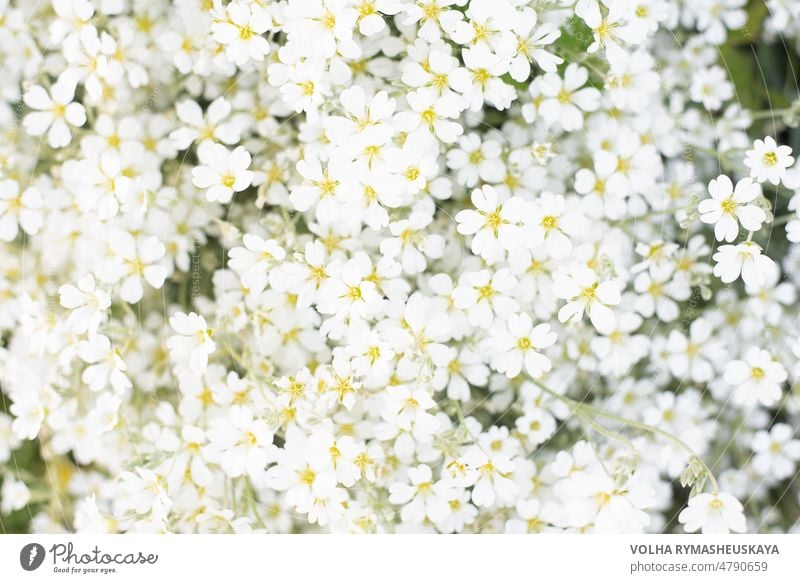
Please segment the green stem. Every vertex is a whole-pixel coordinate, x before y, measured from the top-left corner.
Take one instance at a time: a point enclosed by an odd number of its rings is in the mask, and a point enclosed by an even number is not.
[[[774,117],[779,117],[785,114],[790,112],[792,110],[784,108],[784,109],[765,110],[749,112],[749,116],[752,120],[756,120],[767,119]]]
[[[783,215],[774,219],[770,225],[771,226],[775,226],[782,225],[790,221],[798,218],[798,215],[795,213],[788,213],[790,214]]]
[[[645,433],[655,434],[665,438],[686,451],[700,463],[713,487],[714,493],[719,491],[718,485],[711,471],[708,467],[690,446],[674,435],[659,428],[631,419],[622,417],[581,401],[577,401],[553,390],[538,381],[532,381],[545,392],[568,405],[577,416],[583,414],[583,418],[589,420],[585,417],[585,413],[591,413],[598,417],[602,417],[629,427],[637,429]]]

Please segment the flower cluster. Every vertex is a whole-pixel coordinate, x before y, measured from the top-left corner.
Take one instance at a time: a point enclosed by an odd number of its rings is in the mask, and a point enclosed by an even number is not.
[[[39,4],[0,0],[0,47],[4,70],[0,113],[0,377],[3,401],[0,411],[1,515],[27,509],[30,530],[96,532],[538,532],[785,531],[798,528],[800,440],[800,347],[796,303],[800,272],[800,167],[779,127],[791,127],[791,117],[767,126],[741,105],[717,49],[748,19],[743,0],[688,2],[669,0],[57,0]],[[765,31],[798,39],[800,18],[789,3],[771,0]]]

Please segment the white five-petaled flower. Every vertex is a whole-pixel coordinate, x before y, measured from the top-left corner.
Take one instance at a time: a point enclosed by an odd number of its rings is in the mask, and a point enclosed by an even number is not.
[[[198,149],[198,155],[201,165],[192,169],[193,184],[198,188],[207,189],[206,195],[208,200],[226,203],[231,201],[234,193],[242,191],[251,185],[253,178],[253,172],[248,170],[251,160],[251,156],[243,146],[238,146],[232,152],[220,144],[209,142],[203,142]]]
[[[753,468],[759,475],[768,477],[768,479],[781,480],[792,477],[797,463],[800,458],[800,440],[795,438],[796,431],[791,425],[784,423],[778,423],[768,431],[759,431],[753,436],[752,447],[754,454],[752,462]]]
[[[160,289],[163,285],[168,271],[160,262],[166,251],[164,244],[155,236],[150,236],[138,241],[127,231],[114,231],[109,238],[109,246],[113,254],[113,259],[107,264],[104,274],[104,280],[108,283],[115,283],[121,280],[120,297],[125,301],[132,304],[140,301],[144,293],[142,278],[154,289]]]
[[[758,404],[768,407],[773,405],[779,401],[781,396],[781,385],[787,378],[787,372],[781,363],[774,360],[769,352],[754,346],[748,350],[744,356],[744,360],[736,360],[729,362],[725,369],[724,378],[726,382],[735,387],[733,401],[745,407],[751,407]]]
[[[487,343],[487,348],[493,355],[491,361],[494,368],[499,372],[503,373],[509,378],[513,378],[519,375],[523,367],[531,377],[538,378],[551,369],[550,359],[539,351],[554,344],[557,337],[556,332],[551,332],[549,324],[539,324],[534,327],[531,317],[526,313],[510,315],[506,324],[498,324]]]
[[[442,481],[434,482],[431,468],[426,464],[422,464],[416,467],[411,467],[407,470],[409,483],[397,482],[391,485],[389,501],[393,504],[402,505],[401,516],[405,521],[413,523],[420,523],[427,518],[435,522],[442,520],[448,512],[447,487]]]
[[[208,432],[210,447],[220,452],[221,456],[220,461],[221,468],[228,476],[235,478],[246,474],[255,479],[263,478],[263,474],[270,458],[273,436],[266,421],[262,419],[254,419],[251,408],[242,406],[233,406],[226,417],[214,419]]]
[[[42,214],[43,202],[40,192],[34,187],[29,187],[20,194],[18,183],[14,180],[1,180],[0,185],[0,240],[7,241],[12,241],[17,237],[20,227],[27,235],[33,235],[37,233],[43,224],[43,218]]]
[[[91,273],[79,279],[77,283],[77,287],[69,284],[62,285],[59,289],[60,303],[63,307],[72,310],[66,322],[74,332],[80,334],[88,332],[92,334],[96,332],[107,310],[112,303],[109,294],[97,287],[94,277]]]
[[[169,138],[180,151],[189,147],[195,141],[200,143],[220,141],[226,144],[234,144],[240,139],[240,129],[234,121],[224,119],[231,113],[232,104],[223,97],[219,97],[210,103],[205,115],[196,101],[190,99],[178,104],[175,109],[179,119],[183,122],[184,126],[170,132]]]
[[[256,3],[235,0],[223,7],[213,11],[215,19],[211,26],[211,30],[215,41],[225,46],[225,54],[228,60],[239,66],[244,65],[248,60],[263,61],[265,55],[269,53],[270,47],[266,38],[260,36],[270,28],[272,18],[266,10]]]
[[[708,190],[712,198],[701,201],[698,207],[703,223],[714,224],[715,237],[719,241],[734,242],[739,232],[739,222],[747,230],[753,232],[759,230],[766,217],[764,210],[752,203],[761,193],[761,188],[749,178],[743,178],[736,183],[735,190],[730,178],[724,175],[720,175],[709,183]]]
[[[588,79],[588,70],[575,63],[570,63],[565,70],[563,79],[555,72],[545,74],[538,85],[542,100],[538,108],[539,114],[551,125],[560,125],[566,131],[572,131],[582,128],[584,123],[584,112],[591,112],[596,110],[600,103],[600,94],[598,90],[591,87],[583,87]]]
[[[767,136],[764,140],[756,139],[753,144],[753,148],[747,151],[744,163],[750,170],[750,176],[760,183],[767,181],[774,185],[778,185],[786,174],[787,169],[794,163],[791,147],[784,145],[778,146],[774,138]]]
[[[453,119],[458,117],[463,107],[463,100],[454,93],[447,93],[440,95],[436,89],[427,87],[408,94],[406,98],[411,109],[399,113],[396,117],[397,128],[405,132],[417,132],[430,133],[444,143],[454,143],[463,132],[462,125]]]
[[[43,86],[35,85],[25,92],[23,99],[25,104],[35,111],[27,114],[23,119],[23,124],[27,133],[33,136],[41,136],[47,132],[48,144],[53,148],[60,148],[69,144],[72,138],[69,126],[78,127],[83,126],[86,121],[86,111],[80,103],[73,102],[75,94],[75,83],[65,79],[59,79],[51,88],[49,93]]]
[[[204,317],[193,312],[187,313],[178,312],[169,319],[170,326],[178,333],[168,338],[167,345],[174,359],[183,366],[196,373],[202,373],[207,369],[209,355],[215,351],[216,345],[212,339],[213,331],[207,324]]]
[[[78,344],[77,351],[80,358],[90,364],[83,372],[82,379],[92,391],[99,391],[110,385],[118,393],[122,393],[133,385],[125,374],[127,367],[118,348],[112,345],[109,338],[101,334],[95,334]]]
[[[618,305],[621,299],[619,288],[613,281],[600,282],[596,273],[591,269],[584,267],[579,267],[568,273],[555,274],[554,292],[558,297],[566,299],[567,303],[558,312],[559,321],[566,322],[573,320],[580,320],[585,312],[597,330],[606,333],[612,331],[615,324],[615,317],[613,311],[608,307]]]
[[[246,233],[243,237],[244,246],[236,247],[230,250],[230,267],[236,272],[241,274],[242,283],[254,293],[258,293],[265,289],[270,278],[274,277],[272,268],[279,264],[286,256],[284,249],[273,239],[266,240],[256,235]]]
[[[478,254],[491,264],[501,260],[506,252],[521,244],[521,229],[519,225],[525,206],[523,200],[516,198],[512,198],[504,202],[500,202],[496,191],[492,186],[487,185],[473,191],[470,199],[476,210],[468,209],[460,211],[455,218],[458,225],[458,232],[465,235],[473,235],[471,246],[473,253]]]
[[[746,241],[737,245],[722,245],[713,256],[713,260],[717,262],[713,270],[714,275],[718,277],[725,283],[730,283],[734,281],[741,275],[742,279],[746,285],[758,288],[762,286],[770,270],[774,267],[774,263],[770,258],[762,254],[761,246],[751,241]]]
[[[726,534],[731,531],[741,533],[746,532],[746,523],[742,505],[734,496],[721,492],[698,494],[689,500],[688,507],[681,511],[679,519],[687,532],[694,532],[700,530],[705,534]]]

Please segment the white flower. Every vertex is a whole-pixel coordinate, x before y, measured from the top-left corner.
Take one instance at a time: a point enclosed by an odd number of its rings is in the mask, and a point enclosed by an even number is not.
[[[236,0],[227,4],[223,10],[219,9],[214,10],[215,19],[211,28],[214,39],[221,44],[225,45],[225,54],[228,60],[239,66],[243,65],[250,59],[258,61],[263,61],[265,55],[269,53],[270,48],[266,39],[261,35],[269,29],[271,24],[271,16],[260,5],[240,0]]]
[[[634,44],[640,42],[646,31],[628,22],[630,12],[633,7],[629,4],[617,2],[602,3],[609,8],[607,14],[603,14],[600,9],[601,3],[596,0],[585,0],[577,3],[575,7],[575,13],[592,29],[594,41],[586,50],[590,54],[596,52],[602,48],[608,49],[612,47],[618,47],[627,43]]]
[[[454,93],[440,95],[434,88],[422,88],[408,94],[406,98],[412,110],[397,113],[396,124],[399,130],[406,132],[429,132],[445,143],[454,143],[463,132],[462,126],[457,122],[450,120],[458,117],[462,108],[462,102]]]
[[[687,376],[697,383],[704,383],[710,381],[714,372],[712,364],[724,357],[724,349],[712,337],[713,327],[707,318],[698,318],[690,324],[688,337],[678,330],[674,329],[670,332],[665,346],[667,362],[671,372],[677,379],[683,379]]]
[[[738,223],[740,222],[744,228],[751,232],[759,230],[766,219],[766,215],[764,211],[754,204],[747,204],[754,201],[761,193],[760,187],[749,178],[744,178],[737,182],[735,189],[730,179],[723,174],[709,183],[708,190],[712,198],[701,201],[698,207],[703,223],[714,224],[715,237],[719,241],[733,242],[738,235],[739,231]]]
[[[453,300],[456,307],[467,312],[468,320],[471,325],[486,329],[490,328],[495,316],[505,319],[518,308],[518,304],[510,295],[511,291],[516,283],[516,279],[506,267],[493,274],[488,270],[483,270],[463,274],[459,279],[458,285],[452,294]]]
[[[338,316],[345,316],[356,317],[365,316],[376,307],[376,303],[380,298],[374,282],[369,279],[373,272],[371,261],[366,253],[359,252],[344,264],[336,277],[332,277],[326,280],[320,289],[318,310],[324,314],[334,314]]]
[[[96,212],[98,217],[104,220],[111,219],[119,213],[120,203],[129,204],[136,193],[136,183],[126,175],[123,166],[123,161],[119,153],[113,150],[109,150],[102,153],[99,157],[83,160],[74,167],[76,178],[81,182],[81,186],[76,195],[76,201],[83,212]]]
[[[7,515],[26,506],[31,498],[30,491],[24,482],[6,476],[3,481],[2,490],[0,490],[0,514]]]
[[[786,174],[786,170],[794,164],[794,158],[791,154],[793,150],[788,146],[778,146],[775,140],[768,136],[763,139],[756,139],[753,143],[753,148],[747,151],[744,161],[745,166],[750,169],[750,176],[760,183],[767,181],[774,185],[778,185]]]
[[[398,0],[351,0],[358,10],[358,29],[360,33],[366,36],[371,36],[383,31],[386,25],[381,13],[387,15],[393,15],[401,12],[402,6]]]
[[[434,219],[428,212],[420,211],[410,213],[409,218],[394,222],[389,225],[390,232],[394,237],[386,238],[381,242],[380,251],[386,257],[398,260],[402,266],[405,273],[412,275],[423,271],[427,265],[426,257],[436,260],[442,256],[445,242],[441,236],[436,234],[424,235],[426,228]]]
[[[235,478],[246,474],[257,480],[263,476],[272,451],[272,442],[273,436],[266,422],[261,419],[253,419],[252,411],[247,407],[232,406],[226,417],[218,418],[213,421],[208,433],[210,447],[221,453],[220,464],[223,470],[228,476]]]
[[[449,167],[457,171],[457,179],[469,187],[475,186],[479,178],[485,182],[498,182],[502,180],[505,169],[503,162],[500,158],[502,152],[501,145],[493,140],[487,140],[483,142],[477,134],[472,133],[462,137],[459,141],[459,148],[451,149],[447,154],[447,162]],[[487,185],[482,188],[492,188]]]
[[[704,68],[694,72],[690,91],[690,95],[693,101],[699,102],[708,110],[717,110],[721,108],[724,102],[730,99],[734,96],[734,85],[727,80],[727,75],[724,69],[718,66],[714,66],[709,68]]]
[[[728,283],[735,281],[740,275],[746,285],[758,288],[762,286],[773,266],[773,261],[762,253],[761,247],[752,241],[746,241],[737,245],[722,245],[713,256],[713,260],[717,262],[713,270],[714,275],[720,278],[723,282]]]
[[[167,274],[166,268],[158,263],[165,254],[165,247],[156,236],[151,236],[137,242],[131,234],[125,231],[114,231],[109,238],[109,245],[114,257],[107,266],[104,279],[109,283],[115,283],[123,279],[120,289],[120,298],[129,303],[137,303],[142,299],[144,291],[142,279],[155,289],[162,288]]]
[[[746,522],[741,503],[732,495],[722,492],[712,493],[701,493],[691,498],[688,503],[688,507],[681,511],[679,519],[687,532],[694,532],[700,530],[705,534],[726,534],[731,531],[741,533],[746,532]]]
[[[324,168],[319,158],[315,156],[310,156],[297,162],[297,172],[305,178],[302,184],[292,189],[290,196],[290,201],[296,210],[304,212],[315,206],[315,214],[318,220],[328,223],[340,218],[342,210],[343,193],[354,187],[352,182],[353,176],[352,170],[345,159],[339,158],[334,158],[328,161]]]
[[[423,389],[412,390],[405,386],[387,387],[388,396],[387,407],[384,417],[399,428],[411,432],[417,440],[424,443],[429,441],[438,424],[436,418],[426,411],[437,405],[431,396]]]
[[[784,367],[778,362],[774,360],[768,351],[755,347],[751,347],[744,356],[744,360],[734,360],[728,363],[725,369],[724,378],[726,382],[735,387],[733,401],[745,407],[751,407],[757,404],[769,407],[778,402],[781,397],[781,384],[786,381],[788,375]]]
[[[46,408],[47,402],[34,392],[27,392],[18,398],[11,404],[10,411],[14,417],[12,424],[12,431],[14,435],[18,440],[27,439],[35,439],[40,430],[48,412]]]
[[[592,87],[583,87],[588,79],[588,70],[574,63],[570,63],[565,70],[563,79],[556,73],[546,73],[542,78],[538,88],[543,98],[539,106],[539,114],[551,125],[559,125],[566,131],[573,131],[583,127],[583,112],[593,112],[599,107],[600,93]]]
[[[492,187],[487,185],[472,192],[471,200],[476,210],[469,209],[460,211],[455,218],[458,225],[458,232],[467,235],[474,235],[471,244],[472,252],[480,255],[490,263],[495,263],[503,258],[504,252],[512,250],[521,244],[521,230],[519,225],[525,206],[522,200],[513,198],[502,204],[498,199],[497,191]]]
[[[223,97],[219,97],[210,103],[205,115],[195,100],[186,100],[176,106],[176,112],[179,119],[186,125],[170,132],[169,138],[179,150],[184,150],[197,140],[200,144],[210,141],[220,141],[226,144],[234,144],[240,140],[240,129],[234,121],[224,121],[232,109],[232,104]]]
[[[348,144],[349,147],[357,148],[363,145],[367,146],[374,140],[383,141],[391,135],[392,130],[388,123],[396,107],[396,100],[389,98],[385,91],[379,92],[369,99],[363,88],[359,86],[349,88],[342,92],[339,98],[347,116],[331,116],[324,121],[330,140],[336,143],[343,143],[352,138],[356,139],[356,144]]]
[[[120,502],[123,507],[129,508],[139,514],[145,514],[152,513],[157,516],[163,516],[173,504],[166,491],[166,485],[163,476],[147,468],[137,467],[134,472],[125,471],[121,473],[120,489],[122,494]]]
[[[512,479],[514,465],[509,458],[501,454],[486,452],[474,445],[465,454],[463,459],[469,468],[474,484],[472,494],[472,502],[480,508],[492,508],[496,503],[506,504],[513,499],[519,489]]]
[[[528,207],[530,211],[526,213],[524,230],[529,248],[543,242],[548,254],[555,258],[561,258],[570,254],[573,247],[570,237],[578,234],[585,226],[579,214],[569,210],[566,206],[566,199],[561,195],[556,195],[545,191],[540,194],[537,201]]]
[[[500,110],[507,109],[516,97],[516,92],[512,86],[505,83],[501,77],[509,71],[510,59],[493,53],[489,48],[483,45],[478,45],[462,51],[462,57],[467,69],[453,79],[453,88],[463,95],[466,102],[472,111],[479,111],[483,106],[485,101]]]
[[[754,454],[752,462],[753,467],[758,474],[774,480],[782,480],[793,476],[797,462],[800,458],[800,440],[794,439],[795,432],[790,425],[783,423],[778,423],[771,428],[769,432],[765,431],[759,431],[753,436],[752,447]]]
[[[117,347],[113,347],[108,337],[96,333],[78,344],[77,351],[80,358],[91,365],[84,370],[81,378],[89,387],[93,391],[101,391],[109,384],[118,393],[122,393],[133,385],[126,375],[127,367]]]
[[[513,50],[514,37],[511,32],[517,13],[507,0],[471,0],[468,4],[465,13],[467,20],[457,22],[452,31],[448,31],[454,41],[462,45],[486,48],[499,55],[509,55]],[[456,3],[464,4],[463,0],[457,0]]]
[[[551,361],[540,352],[555,343],[557,335],[550,331],[549,324],[539,324],[534,327],[531,317],[525,313],[509,315],[507,325],[499,324],[493,329],[491,338],[486,347],[493,355],[491,360],[493,368],[511,378],[518,376],[523,366],[528,374],[534,378],[538,378],[551,369]]]
[[[87,333],[94,334],[105,316],[105,312],[111,306],[111,299],[108,293],[97,288],[93,274],[88,274],[77,281],[77,287],[69,284],[62,285],[59,289],[60,303],[63,307],[72,310],[67,320],[68,324],[73,332],[80,334]]]
[[[562,63],[563,59],[542,48],[553,43],[560,37],[561,31],[552,23],[542,23],[537,27],[538,18],[535,10],[529,7],[524,7],[515,20],[513,31],[516,37],[516,55],[511,62],[510,69],[511,77],[518,82],[523,82],[529,78],[531,70],[530,63],[532,59],[538,66],[547,73],[555,72],[557,65]]]
[[[48,144],[53,148],[60,148],[69,144],[72,136],[69,126],[80,127],[86,122],[86,113],[84,107],[79,103],[73,102],[75,91],[75,84],[65,79],[61,79],[51,87],[50,92],[38,85],[32,87],[26,91],[23,97],[25,104],[35,111],[26,115],[23,120],[23,124],[27,133],[33,136],[40,136],[47,132]]]
[[[0,463],[6,463],[11,457],[12,452],[19,446],[20,441],[11,429],[12,421],[10,417],[4,413],[0,413]]]
[[[229,251],[230,259],[229,266],[241,275],[243,285],[255,293],[259,293],[265,289],[271,277],[273,282],[277,273],[271,269],[284,260],[286,253],[274,239],[265,240],[256,235],[244,234],[243,239],[244,247],[235,247]]]
[[[597,330],[601,332],[607,332],[613,329],[615,322],[614,312],[607,306],[614,306],[620,303],[621,298],[619,289],[615,283],[610,281],[600,282],[596,273],[587,267],[579,267],[570,272],[556,275],[554,290],[557,297],[566,299],[567,303],[558,312],[559,321],[564,322],[582,319],[584,312],[589,316],[590,320]]]
[[[409,484],[397,482],[391,485],[389,489],[390,494],[389,499],[390,504],[403,505],[401,512],[401,517],[405,522],[418,523],[427,518],[435,523],[444,519],[448,512],[448,489],[443,482],[433,482],[431,468],[424,463],[416,467],[409,467],[408,472]]]
[[[35,187],[30,187],[20,194],[17,182],[13,180],[1,180],[0,185],[0,240],[7,241],[12,241],[17,237],[20,226],[27,235],[33,235],[37,233],[43,224],[42,208],[43,202],[40,192]]]
[[[313,441],[292,427],[286,434],[286,446],[276,452],[276,464],[267,470],[267,486],[280,491],[286,491],[286,503],[291,506],[300,507],[309,505],[313,503],[315,492],[327,491],[337,484],[330,453],[324,446],[324,442],[317,440]]]
[[[179,362],[188,366],[190,370],[196,373],[203,373],[206,369],[208,362],[208,356],[215,351],[216,345],[212,338],[213,332],[208,326],[204,317],[193,312],[188,314],[179,312],[170,318],[170,326],[178,333],[169,338],[167,345],[174,359]]]
[[[442,30],[448,32],[453,30],[462,17],[461,13],[448,7],[459,2],[455,0],[418,0],[414,2],[404,3],[403,10],[407,16],[403,23],[407,25],[421,22],[418,32],[419,36],[429,42],[434,42],[440,39]]]
[[[234,193],[243,191],[251,185],[254,172],[247,170],[251,161],[251,156],[243,146],[238,146],[231,152],[223,145],[210,142],[203,142],[198,149],[198,155],[201,165],[192,169],[192,183],[199,188],[207,189],[206,195],[208,200],[226,203],[231,201]]]

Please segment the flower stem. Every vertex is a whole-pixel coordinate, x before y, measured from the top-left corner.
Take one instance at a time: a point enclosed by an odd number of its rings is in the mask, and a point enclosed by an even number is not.
[[[641,431],[658,435],[665,438],[686,451],[700,463],[712,485],[714,492],[719,492],[717,481],[708,467],[691,447],[678,437],[657,427],[631,419],[622,417],[581,401],[576,400],[561,394],[544,385],[539,380],[532,381],[545,392],[568,405],[576,415],[586,418],[586,413],[591,413],[598,417],[603,417],[610,420]]]
[[[798,218],[798,215],[795,213],[789,213],[776,218],[770,224],[770,226],[775,226],[782,225],[790,221]]]

